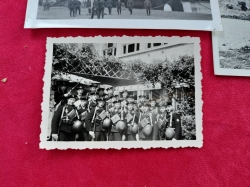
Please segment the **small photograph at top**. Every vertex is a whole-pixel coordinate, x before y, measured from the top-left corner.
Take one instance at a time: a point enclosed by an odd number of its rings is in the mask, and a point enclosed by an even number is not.
[[[222,30],[222,26],[220,24],[220,18],[218,8],[218,3],[211,2],[211,0],[37,0],[37,2],[33,1],[28,3],[27,17],[25,27],[47,27],[46,24],[48,24],[52,27],[93,27],[128,28],[150,28],[149,20],[151,22],[157,21],[156,26],[152,25],[152,28],[170,28],[178,29],[178,28],[196,30]],[[168,26],[168,22],[166,20],[171,21],[179,20],[184,22],[191,21],[206,21],[200,26],[190,25],[188,24],[180,26],[179,23],[170,23],[170,27]],[[99,25],[95,20],[93,25],[94,19],[102,19],[107,21],[99,21],[104,24],[105,22],[106,26]],[[50,20],[57,20],[54,26]],[[122,24],[116,21],[120,19],[123,19]],[[211,28],[207,28],[207,24],[211,24]],[[147,22],[143,22],[140,20],[148,20]],[[37,11],[34,13],[35,6]],[[37,23],[31,24],[35,22],[36,19]],[[218,21],[218,24],[213,23]],[[28,16],[32,14],[32,17]],[[197,29],[196,27],[200,28],[202,29]],[[162,24],[164,20],[166,21]]]

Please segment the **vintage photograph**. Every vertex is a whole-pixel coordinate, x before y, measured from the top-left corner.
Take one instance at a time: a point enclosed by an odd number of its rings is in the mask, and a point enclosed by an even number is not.
[[[43,115],[41,127],[42,131],[40,148],[48,148],[121,148],[184,147],[189,146],[198,147],[202,146],[202,136],[201,132],[202,116],[200,56],[199,38],[159,37],[110,37],[106,38],[96,37],[94,38],[48,38],[44,83],[44,100],[42,105]]]
[[[118,20],[122,19],[123,27],[128,28],[138,27],[135,23],[145,24],[146,28],[149,21],[158,25],[157,20],[164,24],[166,26],[161,26],[168,28],[167,24],[172,24],[176,21],[181,20],[179,21],[189,22],[195,25],[189,26],[186,25],[183,29],[189,29],[194,30],[198,29],[198,22],[203,24],[199,27],[206,26],[203,30],[210,29],[206,27],[210,24],[211,29],[222,30],[219,13],[218,3],[210,0],[32,0],[32,2],[29,1],[27,11],[31,7],[32,14],[38,22],[37,23],[45,24],[44,27],[46,27],[46,23],[56,23],[50,27],[60,27],[60,24],[67,25],[72,25],[72,27],[85,27],[90,24],[90,26],[99,23],[94,27],[100,27],[99,24],[107,24],[112,28],[120,27]],[[26,21],[29,20],[33,22],[32,19],[27,12],[27,17]],[[147,22],[141,21],[139,20],[147,20]],[[51,21],[56,19],[56,22]],[[38,10],[35,13],[34,10]],[[180,27],[177,24],[176,27]],[[37,7],[37,9],[33,8]],[[168,27],[172,29],[174,28]]]
[[[220,8],[224,31],[220,33],[218,32],[213,32],[214,63],[215,74],[222,75],[250,76],[250,1],[242,0],[244,1],[230,0],[219,0]]]

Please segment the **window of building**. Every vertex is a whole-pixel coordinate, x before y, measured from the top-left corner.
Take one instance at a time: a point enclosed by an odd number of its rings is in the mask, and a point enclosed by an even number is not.
[[[161,46],[163,44],[159,43],[153,43],[153,47]]]
[[[131,53],[135,51],[135,44],[129,44],[128,47],[128,53]]]
[[[107,55],[110,56],[112,56],[112,49],[108,49],[107,51]]]
[[[113,43],[108,43],[108,48],[113,47]]]
[[[151,43],[148,43],[147,46],[147,48],[151,48]]]
[[[106,53],[104,49],[103,54],[103,56],[106,56]]]
[[[116,48],[114,48],[114,56],[116,56]]]
[[[136,51],[139,51],[140,49],[140,44],[138,43],[137,42]]]
[[[126,54],[126,50],[127,48],[125,44],[123,47],[123,54]]]

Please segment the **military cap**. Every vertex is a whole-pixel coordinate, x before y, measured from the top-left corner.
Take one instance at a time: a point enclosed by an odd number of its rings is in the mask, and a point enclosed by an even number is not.
[[[128,106],[130,104],[134,105],[136,103],[134,102],[130,102],[125,104]]]
[[[97,102],[102,102],[106,103],[107,102],[103,99],[97,99]]]
[[[119,103],[118,102],[118,101],[114,101],[113,104]]]
[[[169,100],[166,104],[167,106],[172,105],[172,102],[170,101]]]
[[[81,85],[79,85],[75,88],[78,90],[79,89],[83,89],[85,88]]]
[[[92,84],[88,87],[93,87],[97,88],[99,86],[96,84]]]
[[[60,86],[64,86],[62,85],[67,86],[66,82],[64,81],[59,81],[56,83]]]
[[[110,87],[106,89],[107,91],[113,89],[113,87]]]
[[[139,95],[139,98],[143,98],[142,97],[146,98],[146,96],[144,95]]]
[[[124,94],[122,93],[128,93],[128,91],[127,90],[124,90],[120,93]]]
[[[106,90],[103,88],[99,88],[98,87],[97,92]]]
[[[133,95],[129,95],[128,98],[134,98],[134,96]]]

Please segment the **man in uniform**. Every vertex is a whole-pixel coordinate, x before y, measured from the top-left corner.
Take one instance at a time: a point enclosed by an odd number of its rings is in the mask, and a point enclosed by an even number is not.
[[[145,95],[139,95],[139,100],[137,104],[137,110],[141,110],[141,107],[144,105],[146,97]]]
[[[109,11],[109,15],[111,15],[112,11],[112,0],[107,0],[106,3],[106,7],[107,7]]]
[[[151,9],[150,11],[151,7],[151,3],[150,0],[145,0],[144,5],[144,6],[146,10],[147,15],[149,16],[151,13]]]
[[[81,2],[78,0],[76,2],[76,16],[78,11],[80,16],[81,14]]]
[[[168,103],[167,101],[167,120],[170,122],[166,125],[168,126],[166,127],[175,128],[175,132],[174,136],[172,140],[180,140],[182,138],[182,134],[181,119],[179,114],[175,113],[171,102],[170,100]]]
[[[159,114],[158,113],[158,107],[156,105],[156,101],[153,99],[152,99],[148,102],[150,102],[150,112],[154,114],[155,115]]]
[[[104,18],[104,14],[105,4],[104,0],[99,0],[99,4],[98,2],[99,6],[99,15],[98,19],[100,19],[101,16],[102,20]]]
[[[81,100],[81,98],[86,97],[83,95],[84,91],[84,87],[81,85],[80,85],[76,87],[76,91],[77,93],[76,97],[76,101]]]
[[[98,86],[96,84],[92,84],[89,86],[89,90],[90,90],[86,95],[88,98],[91,93],[96,93],[97,89]]]
[[[87,110],[90,112],[92,108],[96,107],[97,105],[97,101],[98,95],[95,93],[91,93],[89,96],[88,101],[88,105]]]
[[[114,87],[110,87],[106,89],[108,93],[109,98],[110,97],[113,96],[113,91],[114,93],[113,88]]]
[[[165,104],[161,104],[159,108],[159,111],[157,115],[156,116],[156,122],[158,126],[159,130],[159,139],[161,140],[165,140],[165,134],[167,123],[168,123],[167,118],[166,106]]]
[[[126,136],[126,141],[137,141],[135,140],[139,141],[139,136],[137,131],[137,133],[133,133],[131,130],[131,127],[132,129],[133,125],[138,124],[138,118],[139,118],[138,114],[134,109],[134,103],[132,102],[128,103],[127,104],[127,109],[128,109],[126,113],[125,114],[125,119],[127,123]]]
[[[76,14],[75,8],[76,10],[76,4],[75,0],[70,0],[69,4],[68,5],[70,12],[70,17],[73,17],[71,16],[75,17],[75,12]]]
[[[99,88],[97,89],[98,97],[98,98],[104,100],[105,99],[104,88]]]
[[[144,140],[142,141],[149,140],[158,140],[158,132],[159,130],[157,124],[155,123],[156,119],[156,116],[151,113],[150,113],[149,109],[150,105],[146,103],[144,103],[141,108],[142,112],[140,112],[139,117],[139,136],[140,140]],[[152,131],[150,135],[148,136],[146,136],[143,132],[143,128],[147,125],[151,125],[152,127]]]
[[[127,3],[127,8],[129,9],[130,13],[131,16],[133,12],[134,2],[133,0],[128,0]]]
[[[67,104],[63,106],[64,105],[59,105],[59,106],[55,112],[53,117],[52,120],[51,126],[52,132],[52,140],[55,141],[75,141],[75,133],[72,132],[72,126],[74,121],[76,117],[76,112],[74,104],[75,100],[75,96],[73,95],[69,95],[67,98]]]
[[[118,14],[118,15],[122,13],[121,12],[122,2],[119,0],[118,1],[116,5]]]
[[[54,97],[55,105],[58,105],[61,101],[61,104],[65,104],[68,96],[70,93],[67,92],[67,87],[66,82],[58,82],[58,92],[57,90],[54,94]]]
[[[86,130],[95,142],[96,141],[106,141],[106,138],[105,131],[103,128],[103,121],[106,117],[105,107],[105,100],[98,99],[97,102],[98,103],[97,106],[92,108],[90,112],[87,116],[85,120],[86,126]]]
[[[92,8],[91,20],[92,18],[93,20],[95,13],[99,19],[99,4],[97,0],[94,0]]]
[[[124,120],[125,114],[123,110],[121,108],[121,100],[117,101],[114,101],[113,103],[115,107],[109,110],[108,112],[111,119],[111,124],[112,124],[109,136],[109,141],[124,141],[126,137],[125,138],[125,133],[124,131],[120,132],[119,131],[116,127],[116,124],[120,121],[124,121],[126,125],[126,120]]]

